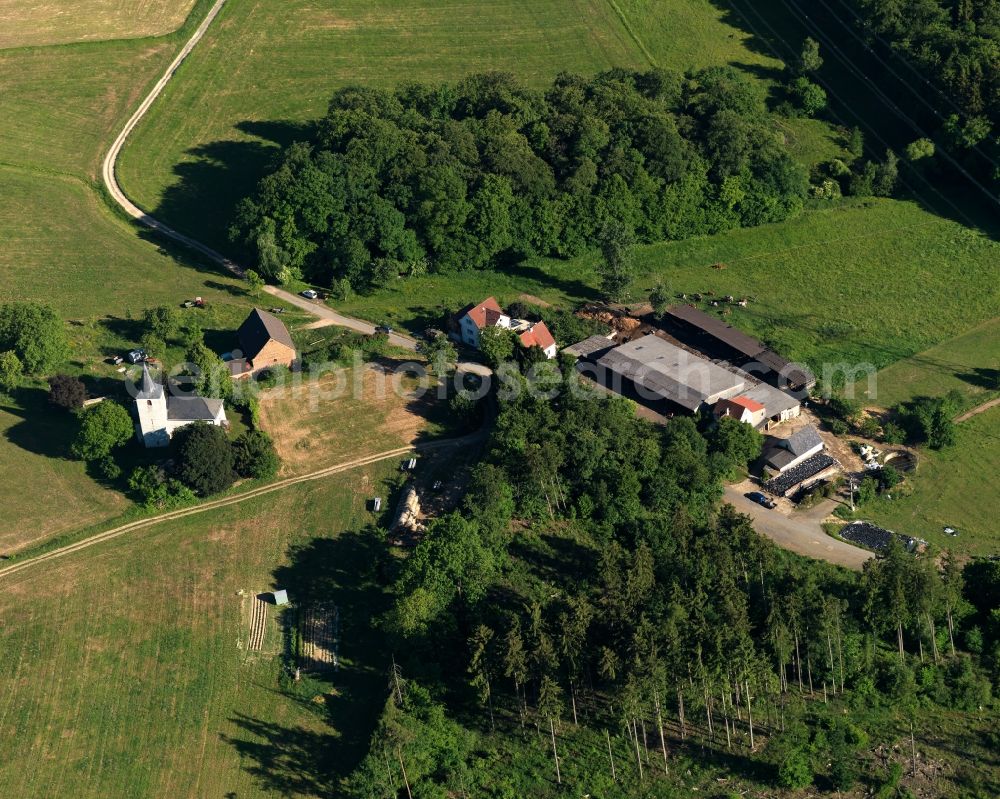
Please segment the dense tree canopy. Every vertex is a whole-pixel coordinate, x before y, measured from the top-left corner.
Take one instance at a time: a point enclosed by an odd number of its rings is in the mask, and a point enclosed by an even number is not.
[[[73,410],[80,408],[88,397],[88,393],[85,385],[79,378],[64,374],[56,374],[48,379],[50,390],[49,398],[50,402],[58,407]]]
[[[428,267],[437,272],[501,266],[529,255],[572,256],[602,242],[602,230],[613,224],[641,242],[674,239],[784,219],[799,209],[807,186],[804,174],[778,142],[759,85],[730,68],[717,67],[683,76],[659,70],[643,73],[615,69],[590,79],[562,73],[545,92],[529,90],[505,73],[475,74],[454,85],[405,84],[394,91],[349,86],[336,93],[311,142],[288,146],[276,171],[262,180],[254,196],[242,202],[231,234],[251,251],[263,276],[281,281],[299,271],[312,281],[330,286],[345,279],[356,289],[375,288]]]
[[[17,387],[23,375],[24,368],[20,359],[14,351],[9,350],[4,352],[0,352],[0,389],[9,391]]]
[[[89,461],[101,459],[109,455],[112,450],[127,443],[135,434],[134,424],[128,411],[120,404],[111,400],[106,400],[81,411],[79,415],[80,427],[72,446],[72,452],[78,458]]]
[[[920,143],[914,154],[921,158],[933,155],[935,142],[946,156],[937,163],[953,175],[965,175],[995,187],[998,174],[996,165],[1000,151],[995,134],[1000,117],[1000,1],[988,0],[852,0],[861,21],[857,28],[863,32],[875,58],[872,69],[876,82],[901,107],[913,135]],[[830,32],[834,40],[843,35],[844,27],[831,20]]]
[[[271,437],[265,432],[261,430],[248,430],[236,439],[233,443],[234,454],[235,458],[234,465],[235,471],[242,477],[262,479],[274,476],[280,465],[280,460],[275,450]]]
[[[181,428],[173,437],[177,448],[177,475],[182,482],[201,496],[207,496],[229,488],[236,479],[236,455],[224,430],[220,427],[199,422]]]
[[[0,305],[0,351],[13,351],[17,356],[28,374],[42,374],[51,370],[66,359],[68,352],[68,342],[62,322],[48,306],[30,302],[15,302]]]
[[[475,470],[462,508],[430,524],[427,535],[406,560],[389,558],[394,604],[384,621],[396,652],[387,687],[389,700],[369,752],[350,782],[355,794],[414,795],[518,795],[515,767],[500,767],[489,748],[501,740],[516,753],[502,763],[518,764],[545,743],[554,786],[572,773],[573,786],[603,786],[602,796],[635,796],[635,785],[621,785],[621,772],[664,778],[685,738],[697,738],[699,751],[744,748],[748,758],[768,761],[774,783],[791,789],[823,784],[846,791],[858,780],[868,739],[857,710],[905,720],[911,708],[933,703],[971,711],[990,702],[990,683],[984,674],[1000,650],[995,618],[998,572],[980,567],[975,578],[984,586],[980,629],[962,622],[971,615],[961,572],[951,559],[912,555],[895,546],[860,575],[780,554],[732,506],[719,504],[722,472],[759,452],[759,434],[731,419],[703,435],[692,418],[676,418],[659,427],[637,419],[629,401],[583,391],[573,368],[564,368],[555,398],[524,390],[500,401],[486,459]],[[475,768],[467,755],[432,751],[431,739],[461,737],[454,723],[480,738],[475,748],[486,753]],[[425,703],[408,711],[407,697],[419,684],[447,704]],[[588,751],[639,760],[608,774],[609,761],[588,756]],[[963,634],[983,656],[978,666],[959,650]],[[387,733],[405,727],[428,737]],[[529,723],[541,734],[518,737]]]

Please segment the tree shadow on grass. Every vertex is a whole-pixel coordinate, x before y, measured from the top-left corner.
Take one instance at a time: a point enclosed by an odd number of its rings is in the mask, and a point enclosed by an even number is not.
[[[955,376],[974,386],[990,390],[1000,390],[1000,369],[996,368],[982,367],[974,367],[971,372],[960,373]]]
[[[205,280],[205,287],[211,289],[239,298],[243,298],[247,297],[249,293],[244,285],[238,285],[230,283],[223,283],[213,280]]]
[[[174,166],[176,181],[165,190],[153,215],[171,226],[227,254],[244,255],[229,239],[228,230],[234,219],[236,207],[240,200],[252,194],[261,179],[275,168],[283,148],[295,141],[305,141],[312,135],[312,126],[284,121],[243,121],[234,126],[237,131],[255,138],[236,141],[216,141],[189,149],[186,153],[187,160]]]
[[[289,727],[239,714],[230,720],[239,729],[239,734],[233,736],[223,735],[222,740],[232,745],[246,763],[245,770],[255,778],[263,789],[275,792],[282,796],[331,796],[338,777],[335,765],[338,759],[332,754],[339,748],[336,735],[316,732],[300,727]]]
[[[22,419],[4,431],[5,438],[12,444],[22,449],[49,458],[70,459],[70,446],[79,427],[73,414],[52,406],[48,400],[48,391],[38,388],[21,388],[16,393],[14,403],[5,401],[0,404],[0,411]]]
[[[384,702],[386,676],[391,657],[376,618],[388,608],[388,596],[378,580],[379,565],[385,556],[385,544],[375,529],[346,533],[330,538],[318,537],[290,549],[289,563],[273,571],[273,587],[287,590],[294,609],[335,605],[339,615],[338,646],[338,667],[313,674],[318,684],[329,690],[323,700],[329,732],[316,732],[241,715],[231,719],[242,734],[222,737],[247,761],[246,769],[265,788],[286,795],[334,795],[337,783],[349,774],[363,757]],[[292,701],[301,703],[303,699],[292,692],[281,692]]]
[[[512,555],[527,565],[537,578],[550,584],[566,588],[577,585],[576,575],[583,577],[593,573],[599,554],[593,549],[571,539],[550,534],[543,534],[539,536],[518,536],[510,547]]]
[[[235,330],[231,329],[209,329],[204,331],[204,335],[203,339],[205,346],[214,352],[219,353],[227,353],[239,347],[238,337]]]
[[[951,113],[954,107],[947,98],[937,98],[913,63],[884,41],[867,42],[857,16],[824,4],[759,3],[754,0],[710,0],[723,14],[723,22],[751,34],[744,43],[750,51],[791,64],[797,59],[806,36],[819,41],[824,63],[812,78],[828,92],[828,108],[819,116],[836,125],[861,128],[866,140],[866,157],[884,158],[887,148],[899,154],[908,143],[928,135],[939,140],[940,115]],[[939,216],[983,231],[995,239],[1000,235],[996,214],[996,200],[983,192],[980,187],[958,176],[947,181],[906,168],[901,171],[899,193],[917,201],[924,209]],[[781,94],[782,75],[752,66],[732,64],[736,67],[766,79],[777,80],[775,95]],[[978,162],[970,154],[964,168],[969,175],[988,175],[992,165]]]
[[[573,278],[562,278],[548,272],[535,265],[526,263],[510,265],[504,268],[504,272],[514,278],[532,281],[544,287],[555,289],[571,297],[584,301],[593,301],[601,299],[601,294],[597,289],[581,280]]]

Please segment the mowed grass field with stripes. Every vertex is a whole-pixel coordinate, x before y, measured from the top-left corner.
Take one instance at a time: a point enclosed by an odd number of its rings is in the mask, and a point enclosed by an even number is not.
[[[385,600],[371,580],[380,544],[361,530],[371,521],[362,504],[375,491],[388,498],[397,462],[390,462],[144,531],[23,572],[0,584],[0,727],[8,746],[0,767],[0,797],[328,796],[362,750],[385,685],[385,651],[370,621]],[[279,145],[304,135],[303,125],[322,113],[332,89],[351,82],[388,86],[405,79],[453,80],[472,70],[505,69],[538,86],[563,69],[589,73],[615,65],[687,67],[733,62],[771,81],[781,65],[709,0],[508,0],[443,4],[429,0],[231,0],[128,145],[119,169],[124,187],[139,204],[208,242],[223,246],[233,202],[252,188]],[[6,40],[0,42],[0,178],[14,190],[0,193],[0,293],[4,299],[42,299],[84,325],[199,293],[214,303],[245,304],[234,281],[150,240],[108,207],[96,179],[103,149],[210,5],[209,0],[137,3],[125,17],[112,15],[118,0],[66,0],[44,4],[6,0],[0,7]],[[674,291],[726,290],[758,297],[739,322],[809,358],[873,348],[885,364],[962,333],[997,312],[997,261],[991,240],[916,203],[881,202],[812,210],[791,224],[642,249],[637,295],[663,277]],[[18,475],[0,494],[11,529],[63,531],[119,514],[124,498],[93,483],[80,465],[58,456],[59,429],[42,427],[16,401],[0,405],[0,471]],[[325,591],[341,606],[343,669],[336,678],[291,685],[281,677],[282,633],[273,615],[260,656],[245,651],[245,596],[277,587]],[[571,303],[594,292],[593,257],[568,262],[532,264],[512,277],[464,274],[446,287],[432,276],[376,298],[358,298],[349,311],[413,322],[423,307],[463,303],[495,290],[512,300],[520,291]],[[794,120],[784,133],[807,162],[840,151],[839,137],[824,123]],[[55,499],[17,490],[18,485],[58,487]]]
[[[383,547],[380,535],[363,531],[374,519],[365,509],[365,498],[376,492],[386,497],[398,480],[398,460],[391,460],[214,511],[146,529],[3,578],[0,588],[0,732],[7,742],[0,768],[0,795],[11,797],[223,797],[330,796],[338,779],[364,751],[372,720],[381,704],[388,655],[371,620],[385,605],[373,576]],[[340,670],[292,681],[281,670],[298,606],[320,594],[340,610]],[[286,588],[294,604],[283,612],[270,605],[261,651],[247,652],[250,608],[256,593]]]
[[[468,73],[493,70],[510,71],[527,84],[541,87],[562,70],[590,74],[616,66],[646,68],[654,64],[681,69],[733,62],[773,68],[780,63],[745,47],[746,35],[722,21],[723,13],[708,0],[494,0],[490,2],[409,0],[228,0],[218,19],[125,147],[120,164],[121,185],[139,205],[214,246],[225,248],[232,209],[266,171],[277,146],[308,136],[304,126],[324,113],[333,90],[348,83],[390,87],[405,81],[456,81]]]

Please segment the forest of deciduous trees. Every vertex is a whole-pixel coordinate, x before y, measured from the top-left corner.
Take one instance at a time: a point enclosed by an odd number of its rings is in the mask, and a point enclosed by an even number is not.
[[[463,508],[434,522],[410,557],[389,567],[395,604],[383,623],[394,643],[385,706],[366,757],[349,781],[351,796],[401,796],[546,795],[560,785],[604,796],[687,796],[676,776],[695,762],[756,762],[750,772],[759,785],[846,791],[863,775],[873,707],[905,735],[923,708],[938,706],[973,711],[990,703],[991,680],[1000,677],[1000,646],[994,609],[1000,586],[1000,568],[984,562],[962,570],[954,561],[892,550],[859,575],[781,552],[755,533],[748,518],[721,504],[720,478],[730,464],[698,421],[679,417],[659,428],[636,418],[628,401],[563,390],[552,400],[523,394],[502,404],[486,458],[476,468]],[[552,384],[578,379],[569,367]],[[876,784],[900,774],[866,774]]]
[[[563,73],[544,91],[529,90],[505,73],[480,74],[445,85],[407,84],[393,91],[349,86],[336,92],[311,141],[289,145],[277,169],[262,180],[255,194],[241,203],[231,232],[270,281],[301,275],[318,285],[347,280],[354,289],[375,289],[402,275],[502,266],[532,255],[570,257],[600,243],[610,225],[643,242],[674,239],[782,220],[799,211],[808,186],[804,171],[787,153],[768,113],[762,84],[729,67],[712,67],[685,76],[660,69],[642,73],[617,69],[589,78]]]
[[[936,178],[977,182],[994,196],[1000,172],[998,165],[997,125],[1000,120],[1000,3],[996,0],[854,0],[825,6],[810,22],[828,47],[839,48],[847,43],[842,59],[849,59],[848,50],[855,39],[864,43],[868,51],[862,55],[863,82],[872,82],[889,113],[885,119],[871,121],[876,136],[893,137],[882,128],[902,124],[909,132],[912,141],[900,143],[910,164]]]

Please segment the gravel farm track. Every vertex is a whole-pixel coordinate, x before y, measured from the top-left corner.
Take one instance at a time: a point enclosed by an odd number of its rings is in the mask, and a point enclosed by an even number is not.
[[[239,264],[203,243],[175,230],[140,208],[127,197],[117,180],[116,165],[121,151],[128,138],[159,96],[178,68],[200,41],[225,4],[226,0],[216,0],[204,19],[127,122],[113,142],[102,163],[101,178],[111,197],[131,218],[169,238],[199,253],[233,273],[242,277],[245,270]],[[324,304],[314,302],[269,284],[265,289],[268,293],[316,316],[323,321],[367,334],[375,333],[375,326],[368,322],[337,313]],[[393,332],[389,337],[390,343],[401,348],[416,350],[416,342],[410,337]],[[477,371],[470,368],[465,371]]]
[[[481,430],[462,437],[421,443],[414,446],[397,448],[328,467],[306,474],[282,480],[250,490],[192,506],[130,522],[22,561],[16,561],[0,569],[0,580],[44,562],[51,561],[127,534],[165,522],[229,506],[302,483],[322,479],[332,475],[417,451],[424,452],[475,443],[487,436],[488,426],[484,426]]]

